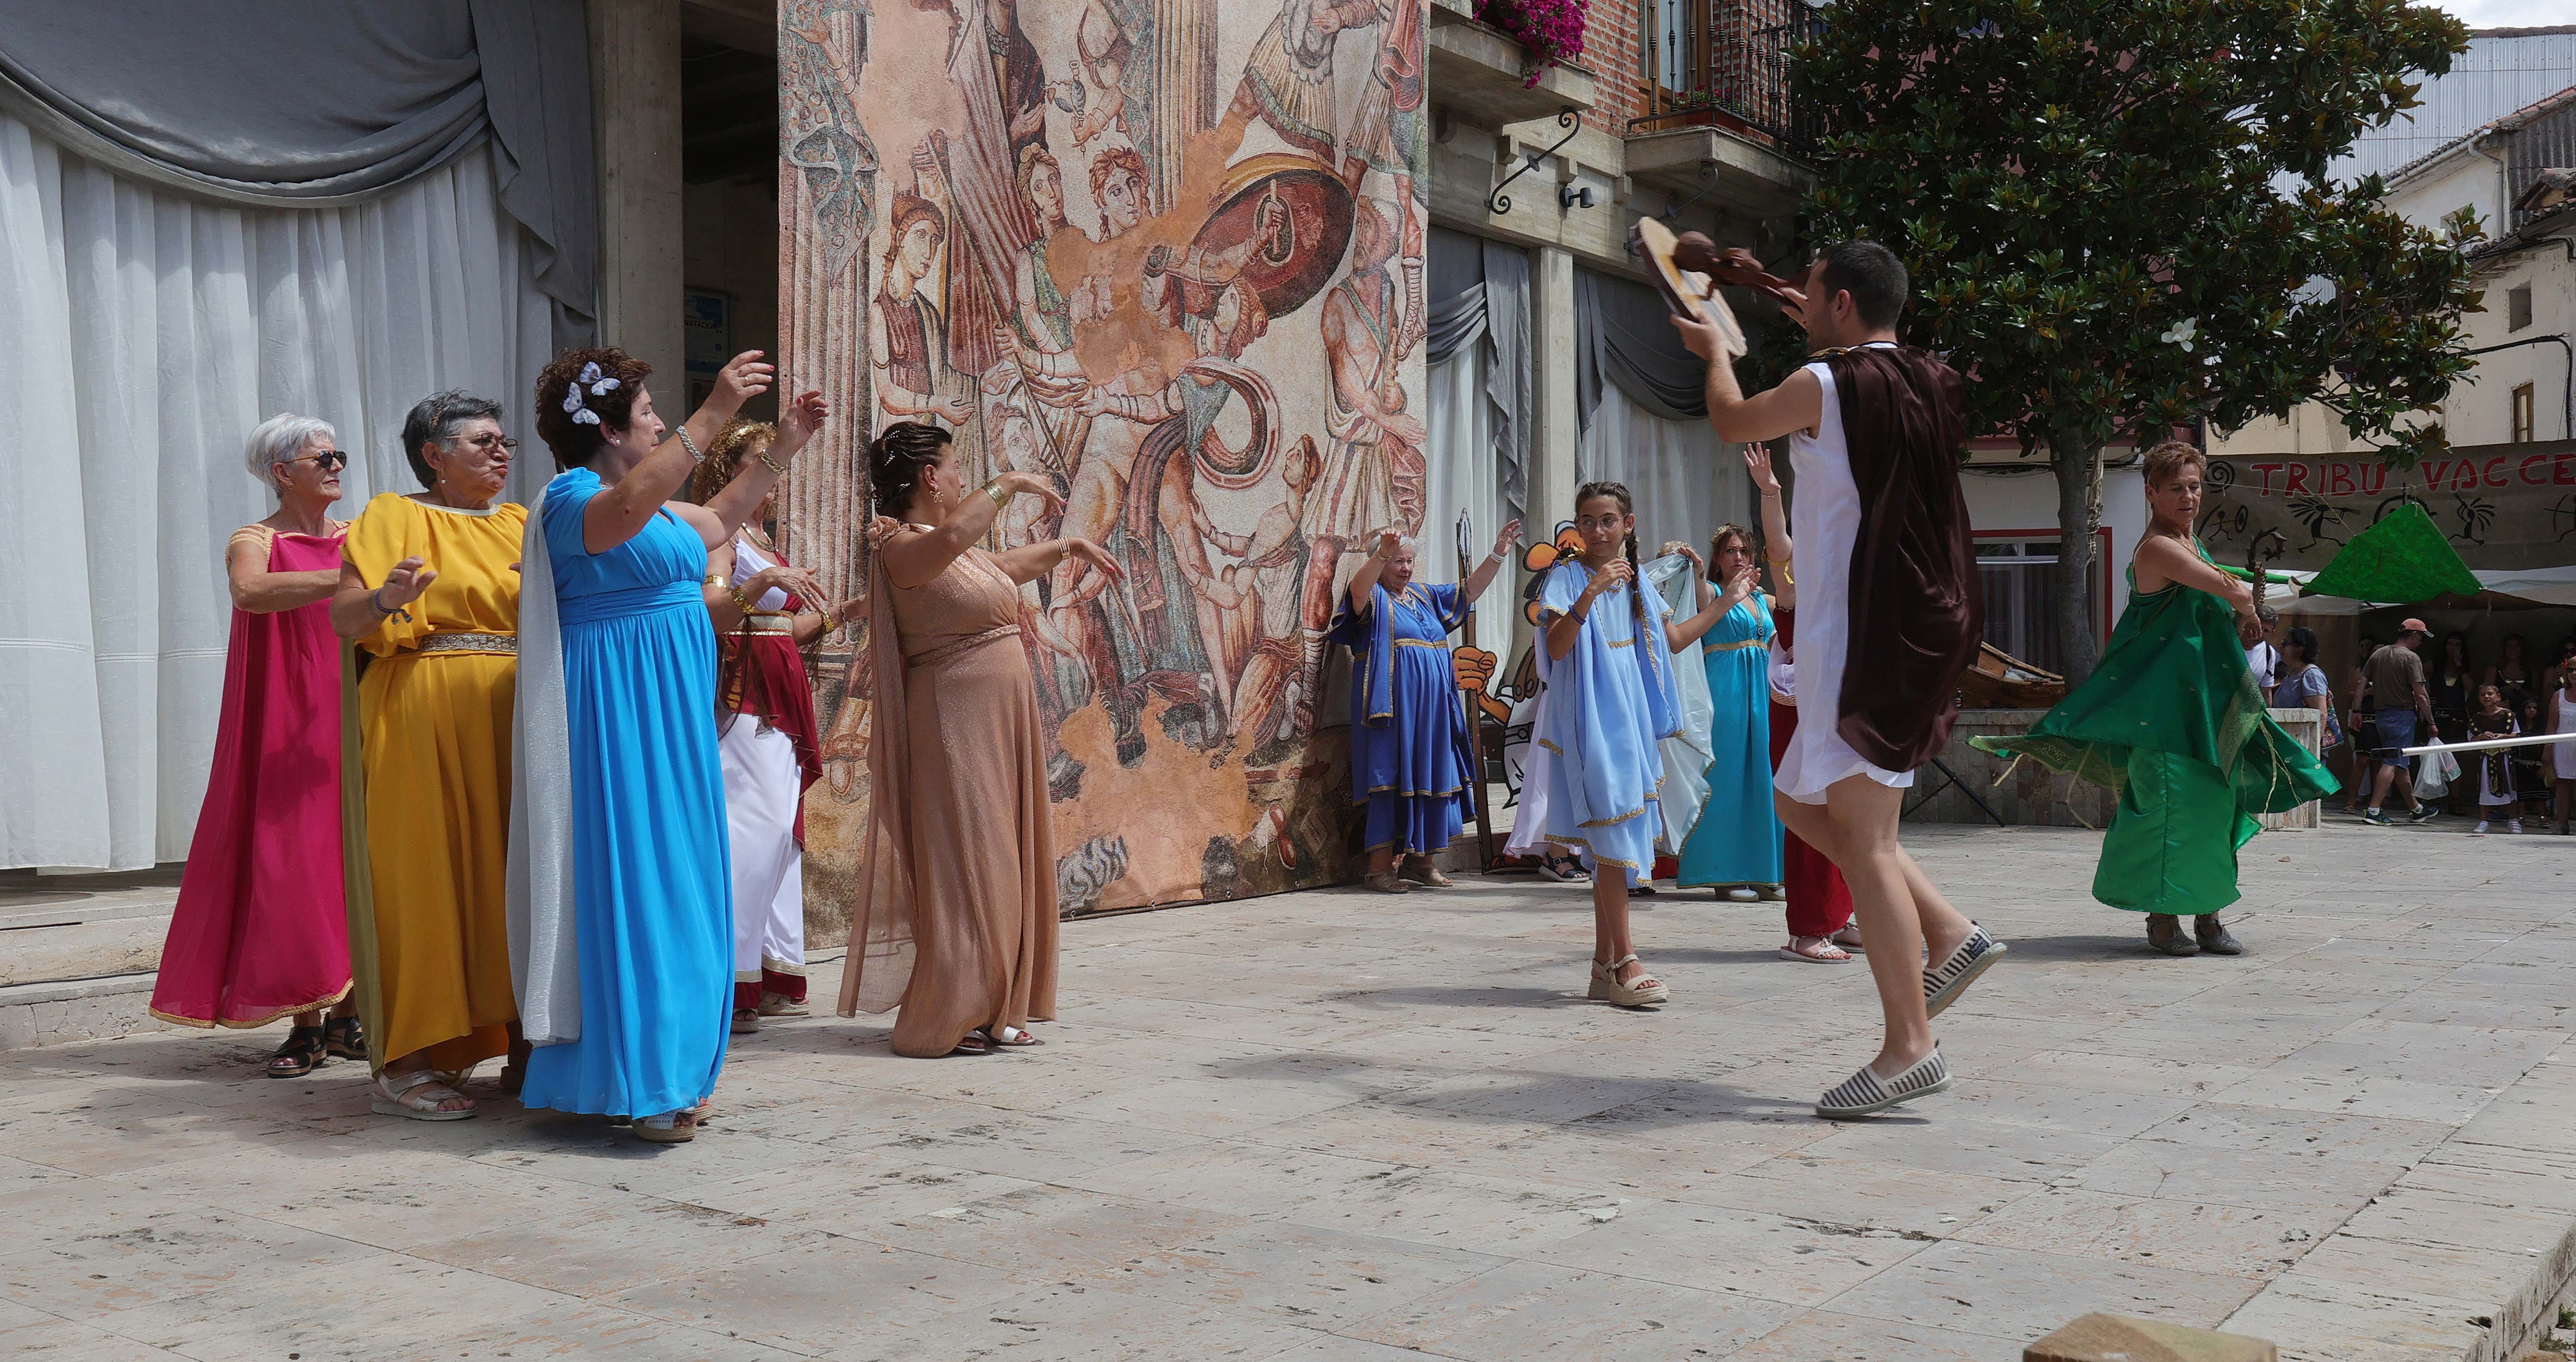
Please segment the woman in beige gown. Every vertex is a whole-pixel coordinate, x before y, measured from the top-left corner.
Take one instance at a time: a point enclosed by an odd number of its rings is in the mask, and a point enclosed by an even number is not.
[[[1021,588],[1073,555],[1114,579],[1123,574],[1116,561],[1088,539],[1060,539],[994,554],[977,547],[1012,495],[1038,495],[1063,509],[1049,482],[1030,473],[1007,473],[977,490],[963,487],[948,431],[918,422],[890,424],[869,448],[872,498],[880,513],[869,530],[867,649],[877,716],[869,748],[870,810],[862,881],[838,1011],[845,1016],[900,1008],[892,1039],[896,1053],[921,1058],[1037,1045],[1026,1024],[1053,1018],[1056,975],[1057,904],[1043,737],[1031,670],[1020,637]]]

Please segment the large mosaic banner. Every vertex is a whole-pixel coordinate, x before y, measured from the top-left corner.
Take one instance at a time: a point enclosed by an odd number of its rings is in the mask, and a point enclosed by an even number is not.
[[[2563,565],[2576,550],[2576,443],[2557,441],[2458,448],[2408,470],[2394,470],[2367,456],[2301,459],[2284,456],[2243,456],[2212,460],[2199,533],[2222,561],[2240,561],[2247,545],[2266,532],[2280,531],[2283,554],[2275,567],[2320,570],[2355,536],[2404,503],[2420,504],[2471,567],[2522,570]]]
[[[997,549],[1069,534],[1102,542],[1128,569],[1122,584],[1073,561],[1023,591],[1021,629],[1046,721],[1062,902],[1069,912],[1262,893],[1339,877],[1348,794],[1346,706],[1320,637],[1335,596],[1382,528],[1416,531],[1423,513],[1424,0],[782,0],[782,306],[786,373],[824,388],[842,415],[791,475],[787,550],[843,592],[857,589],[868,435],[897,420],[948,426],[971,479],[1019,469],[1050,477],[1066,498],[1061,516],[1023,496],[995,531]],[[808,918],[826,926],[850,895],[866,809],[870,697],[858,639],[835,639],[816,678],[828,777],[808,798]]]

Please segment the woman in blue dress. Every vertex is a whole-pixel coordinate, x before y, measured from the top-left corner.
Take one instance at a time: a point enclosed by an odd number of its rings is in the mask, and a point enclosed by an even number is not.
[[[1668,653],[1681,651],[1707,633],[1732,603],[1721,598],[1685,621],[1675,621],[1660,595],[1640,589],[1636,574],[1633,502],[1624,484],[1596,481],[1578,489],[1575,526],[1585,545],[1582,556],[1557,563],[1541,585],[1539,665],[1548,696],[1536,741],[1549,751],[1546,838],[1578,855],[1592,875],[1596,938],[1588,997],[1624,1007],[1666,1002],[1669,989],[1649,974],[1634,952],[1627,911],[1630,892],[1646,877],[1663,824],[1658,801],[1664,774],[1659,742],[1679,730],[1679,718]]]
[[[1483,594],[1521,534],[1517,519],[1504,525],[1491,552],[1461,585],[1415,582],[1415,542],[1392,531],[1381,532],[1377,547],[1355,572],[1332,626],[1332,638],[1353,650],[1351,743],[1354,803],[1365,805],[1369,887],[1384,892],[1407,892],[1414,884],[1444,888],[1453,884],[1429,859],[1448,847],[1463,825],[1477,761],[1452,666],[1447,635],[1464,623],[1468,609]]]
[[[1698,587],[1701,607],[1722,601],[1725,612],[1699,643],[1713,714],[1709,738],[1710,755],[1703,777],[1709,794],[1682,850],[1677,882],[1680,887],[1746,888],[1777,898],[1783,878],[1782,830],[1771,799],[1768,651],[1775,627],[1768,599],[1756,589],[1757,575],[1750,534],[1743,526],[1723,525],[1712,535],[1705,577]]]
[[[732,943],[729,847],[716,733],[715,659],[701,590],[710,548],[730,541],[826,415],[819,392],[789,402],[777,441],[704,507],[674,502],[704,448],[750,397],[768,389],[773,369],[749,351],[725,367],[709,400],[679,430],[667,431],[642,383],[650,367],[614,348],[564,351],[538,377],[538,430],[565,471],[551,482],[528,521],[512,842],[511,947],[524,1027],[533,1049],[521,1097],[526,1106],[631,1117],[638,1137],[661,1144],[688,1140],[715,1085],[728,1033]]]

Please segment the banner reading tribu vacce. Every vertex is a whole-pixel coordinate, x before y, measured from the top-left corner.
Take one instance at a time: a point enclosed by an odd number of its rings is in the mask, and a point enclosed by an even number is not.
[[[1019,469],[1050,478],[1067,502],[1060,517],[1022,496],[996,528],[994,549],[1071,534],[1098,540],[1126,567],[1123,584],[1075,562],[1022,589],[1020,626],[1044,721],[1061,899],[1066,912],[1257,894],[1339,877],[1349,796],[1346,702],[1321,637],[1335,598],[1380,530],[1418,531],[1423,509],[1422,357],[1425,207],[1424,0],[781,0],[782,367],[791,383],[824,388],[839,416],[790,475],[787,549],[843,595],[858,589],[867,437],[899,419],[950,427],[970,480]],[[809,918],[820,928],[844,915],[866,820],[870,689],[859,639],[835,637],[815,676],[827,775],[807,796]]]

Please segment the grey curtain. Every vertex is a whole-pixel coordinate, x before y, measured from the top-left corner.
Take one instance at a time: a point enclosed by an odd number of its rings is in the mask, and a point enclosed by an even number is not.
[[[1655,415],[1668,420],[1698,420],[1707,417],[1703,363],[1684,346],[1669,320],[1669,309],[1652,287],[1578,266],[1574,280],[1577,329],[1577,398],[1580,427],[1588,431],[1606,382]]]
[[[1494,451],[1504,500],[1517,512],[1527,509],[1527,449],[1532,386],[1528,255],[1522,250],[1449,229],[1434,227],[1428,245],[1426,363],[1448,362],[1463,346],[1482,343],[1488,347],[1487,399],[1495,411]]]
[[[402,0],[398,3],[332,5],[300,0],[0,0],[0,108],[111,172],[220,201],[273,208],[342,205],[378,194],[445,163],[488,137],[494,146],[503,207],[540,245],[536,284],[555,306],[558,342],[585,339],[595,330],[598,215],[590,115],[587,30],[581,0]]]

